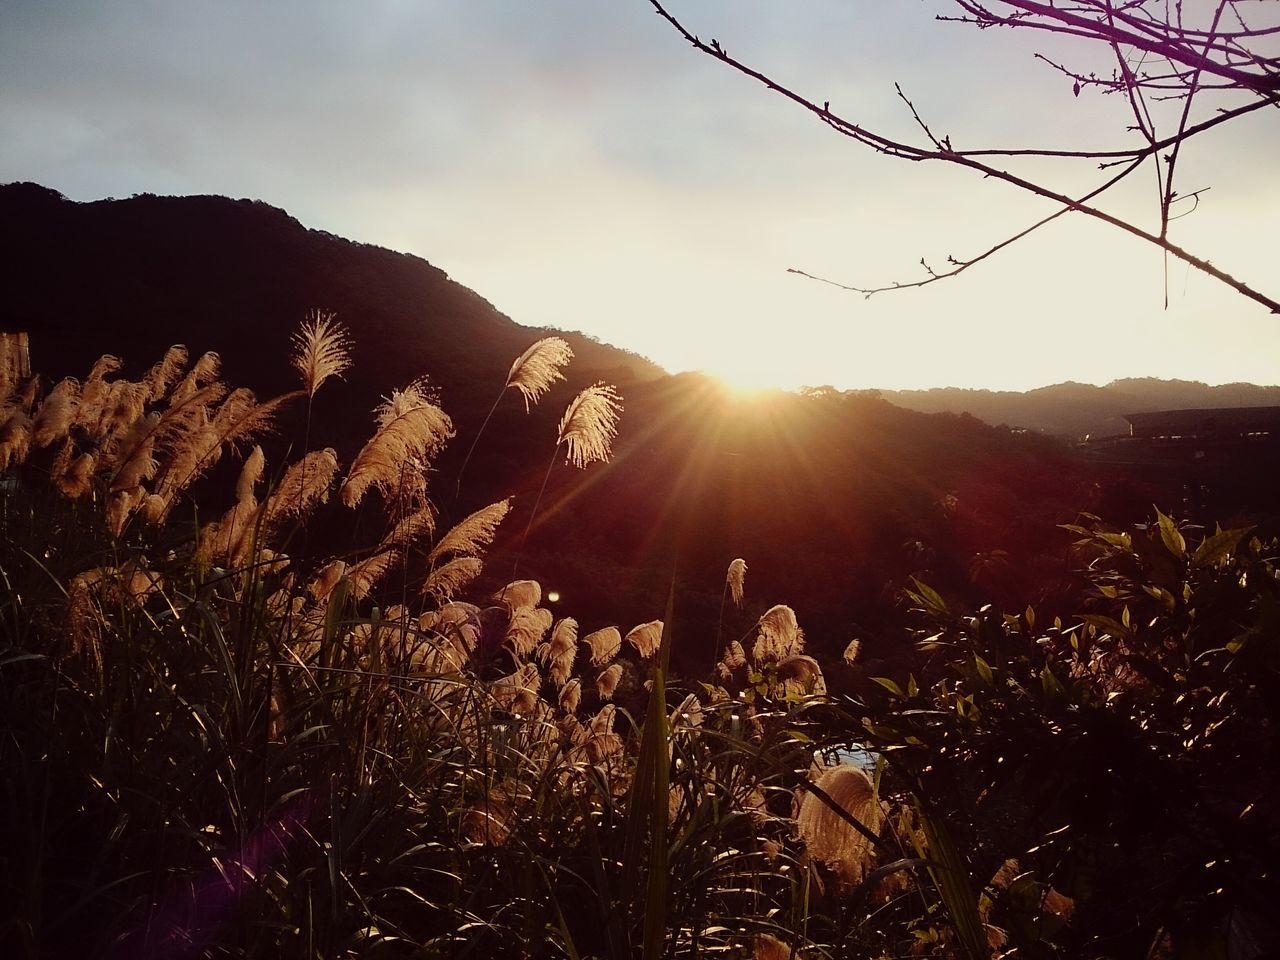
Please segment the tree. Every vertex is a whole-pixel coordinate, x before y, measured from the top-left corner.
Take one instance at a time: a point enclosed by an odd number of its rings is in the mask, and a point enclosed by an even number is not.
[[[937,135],[896,83],[894,88],[920,131],[915,143],[890,137],[854,121],[733,56],[715,38],[704,42],[658,0],[649,0],[655,11],[695,48],[759,82],[809,112],[839,134],[880,153],[912,161],[935,161],[960,166],[1058,204],[1057,210],[972,257],[948,257],[946,268],[934,269],[921,260],[926,275],[921,279],[875,286],[836,285],[868,296],[888,290],[923,286],[958,275],[1070,211],[1089,216],[1159,247],[1169,256],[1179,259],[1279,314],[1280,302],[1170,239],[1170,223],[1196,209],[1202,189],[1181,196],[1174,185],[1180,151],[1185,144],[1257,110],[1280,107],[1280,59],[1267,50],[1280,48],[1280,4],[1234,0],[1185,4],[1180,0],[1047,0],[951,0],[956,14],[937,18],[983,29],[1003,27],[1078,38],[1083,45],[1102,49],[1115,64],[1109,73],[1073,66],[1037,53],[1037,57],[1070,81],[1074,96],[1094,90],[1125,98],[1132,116],[1133,145],[1117,149],[1053,149],[1019,144],[974,149],[953,145],[951,137]],[[1158,229],[1149,229],[1103,208],[1098,202],[1117,184],[1154,165],[1158,187]],[[1102,175],[1097,187],[1074,196],[1048,182],[1016,173],[1008,164],[1028,158],[1049,158],[1095,164]],[[793,268],[793,273],[830,283],[834,282]]]

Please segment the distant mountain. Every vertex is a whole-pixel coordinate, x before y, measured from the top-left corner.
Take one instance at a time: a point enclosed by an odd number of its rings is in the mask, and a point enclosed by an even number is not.
[[[707,665],[718,621],[725,568],[735,556],[748,560],[747,608],[726,614],[725,639],[737,637],[773,602],[795,606],[815,651],[838,655],[858,627],[895,614],[890,584],[917,573],[943,588],[1020,605],[1044,578],[1036,564],[1068,539],[1052,525],[1091,505],[1092,486],[1064,444],[989,426],[969,415],[912,413],[869,395],[776,396],[757,402],[734,400],[705,376],[669,376],[645,359],[575,333],[561,333],[578,353],[562,382],[529,413],[515,395],[502,399],[455,495],[457,470],[517,356],[546,331],[521,326],[420,258],[307,229],[283,211],[257,201],[155,195],[78,204],[35,184],[0,186],[0,329],[29,332],[33,367],[48,376],[83,375],[102,352],[116,353],[137,374],[174,342],[222,354],[226,379],[269,395],[297,387],[288,359],[290,334],[313,306],[333,310],[352,332],[355,364],[342,381],[320,390],[311,423],[312,445],[333,445],[347,461],[372,429],[371,409],[386,392],[428,373],[457,429],[457,438],[438,460],[432,488],[443,526],[500,496],[515,495],[514,508],[488,566],[491,587],[509,578],[518,551],[521,571],[556,589],[584,630],[659,618],[678,553],[678,660]],[[553,468],[526,545],[519,542],[552,456],[559,418],[576,391],[601,378],[620,387],[626,407],[612,463],[579,472],[562,464]],[[353,522],[365,531],[340,543],[347,550],[383,522],[370,502]],[[296,421],[284,423],[269,463],[301,435]],[[211,480],[204,495],[220,510],[228,491]],[[968,563],[976,552],[988,557],[979,573]]]
[[[901,407],[927,413],[967,413],[988,423],[1033,430],[1052,435],[1075,438],[1116,435],[1128,432],[1125,414],[1159,410],[1280,405],[1280,386],[1263,386],[1241,383],[1212,386],[1196,381],[1133,378],[1117,380],[1103,386],[1067,382],[1024,392],[995,391],[948,388],[908,391],[881,391],[884,398]]]

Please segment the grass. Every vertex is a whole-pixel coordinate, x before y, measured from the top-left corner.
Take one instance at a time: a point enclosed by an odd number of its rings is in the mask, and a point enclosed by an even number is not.
[[[42,395],[33,381],[0,382],[0,934],[3,957],[511,957],[548,958],[799,957],[1195,955],[1271,934],[1255,908],[1274,892],[1268,842],[1278,821],[1274,788],[1277,586],[1275,547],[1234,529],[1189,544],[1171,517],[1127,533],[1078,524],[1088,610],[1072,626],[983,608],[972,614],[919,581],[901,595],[916,608],[913,674],[869,677],[860,697],[830,697],[792,609],[777,604],[724,650],[710,677],[676,676],[669,653],[686,638],[672,587],[662,621],[579,636],[577,621],[554,619],[531,580],[470,596],[509,501],[504,499],[441,531],[427,484],[432,459],[454,430],[424,380],[394,392],[376,412],[372,439],[345,471],[329,449],[273,465],[259,444],[282,405],[307,398],[344,365],[342,329],[317,314],[298,341],[302,391],[264,402],[217,379],[217,358],[176,348],[136,383],[106,357],[83,383],[65,381]],[[591,417],[566,414],[551,457],[606,458],[619,410],[614,393],[598,397]],[[369,538],[335,555],[310,552],[306,525],[355,508]],[[877,760],[874,778],[852,768],[827,776],[854,749]],[[561,353],[528,386],[535,401],[560,368]],[[1147,855],[1122,869],[1117,852],[1136,842]]]
[[[492,531],[436,535],[425,488],[415,479],[452,430],[425,388],[396,393],[378,412],[379,428],[341,487],[350,506],[373,490],[388,533],[345,563],[283,552],[312,513],[322,508],[335,477],[304,496],[308,470],[265,467],[260,449],[246,459],[233,506],[213,524],[193,524],[193,505],[219,499],[197,479],[266,432],[276,408],[319,387],[315,371],[299,358],[305,391],[263,403],[216,380],[214,359],[190,370],[182,350],[140,382],[109,378],[118,365],[106,363],[84,384],[61,387],[61,422],[11,392],[4,440],[15,483],[6,489],[0,590],[5,868],[2,941],[15,957],[82,956],[657,956],[751,952],[754,934],[768,930],[795,944],[801,860],[767,851],[791,848],[790,790],[807,775],[813,749],[788,736],[786,719],[802,702],[795,696],[748,705],[721,686],[671,684],[672,609],[657,654],[625,644],[615,657],[639,713],[601,700],[587,649],[553,674],[545,627],[518,641],[512,625],[543,622],[525,590],[486,608],[416,591],[431,569],[411,574],[415,556],[480,558]],[[607,456],[609,435],[573,421],[595,458]],[[582,686],[581,702],[568,709],[559,692],[570,676]],[[341,365],[312,330],[305,349]]]

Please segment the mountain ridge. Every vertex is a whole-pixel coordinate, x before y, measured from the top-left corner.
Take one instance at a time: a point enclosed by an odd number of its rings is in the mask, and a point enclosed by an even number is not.
[[[1068,381],[1021,392],[958,388],[933,388],[926,390],[880,391],[880,395],[896,405],[925,413],[947,412],[967,413],[991,424],[1033,430],[1052,435],[1075,438],[1121,435],[1129,430],[1123,415],[1160,410],[1280,405],[1280,386],[1239,383],[1211,385],[1198,381],[1146,377],[1121,378],[1101,386]]]

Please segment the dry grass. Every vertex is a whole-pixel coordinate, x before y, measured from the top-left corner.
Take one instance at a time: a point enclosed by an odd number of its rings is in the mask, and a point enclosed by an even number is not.
[[[525,400],[526,411],[542,397],[555,382],[565,380],[561,369],[570,362],[574,354],[567,342],[560,337],[547,337],[536,342],[514,361],[508,375],[505,388],[516,388]]]
[[[566,461],[581,469],[594,461],[608,461],[611,454],[611,444],[617,433],[617,426],[622,410],[621,398],[614,387],[603,383],[598,383],[581,391],[568,407],[560,422],[557,443],[566,447]]]

